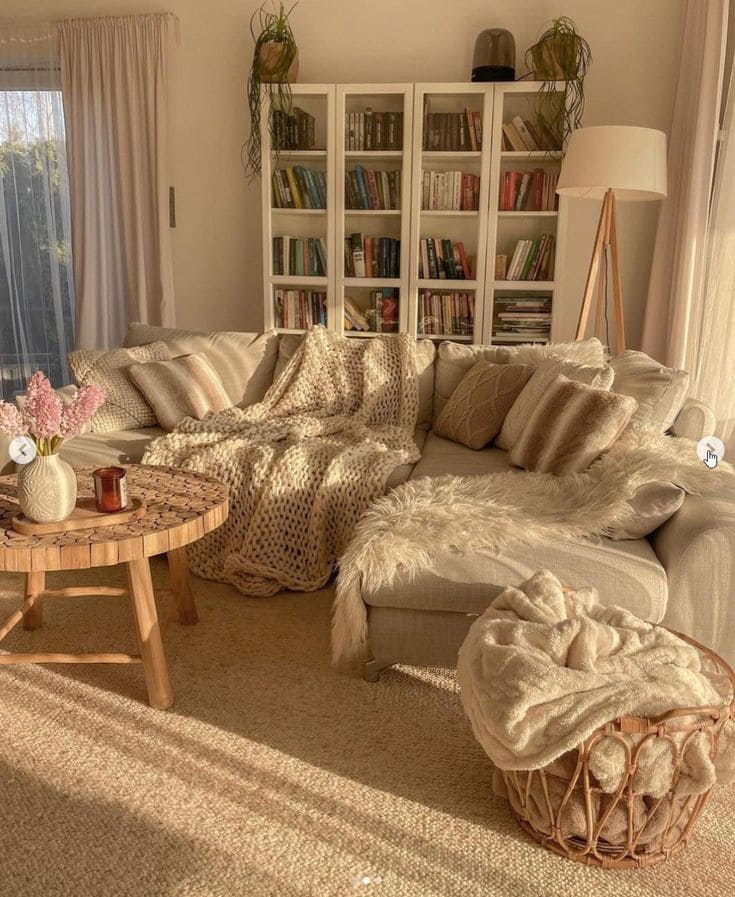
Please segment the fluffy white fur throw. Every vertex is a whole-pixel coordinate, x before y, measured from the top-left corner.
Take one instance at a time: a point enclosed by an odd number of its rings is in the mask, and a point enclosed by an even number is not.
[[[190,546],[189,555],[193,571],[206,578],[230,582],[245,594],[267,596],[286,588],[308,591],[322,587],[332,573],[335,560],[344,549],[357,521],[371,500],[383,492],[389,475],[398,465],[417,461],[419,454],[413,439],[418,403],[414,342],[405,335],[351,341],[318,327],[308,332],[301,346],[260,403],[244,409],[232,408],[199,421],[187,418],[173,432],[153,442],[143,462],[201,471],[226,483],[230,489],[230,516],[222,527]]]
[[[367,618],[361,590],[364,581],[371,590],[391,585],[399,573],[413,576],[432,565],[438,548],[453,548],[459,552],[497,555],[514,543],[534,544],[554,536],[578,541],[593,540],[606,535],[610,528],[624,526],[635,512],[630,504],[638,488],[652,482],[674,482],[688,492],[717,496],[724,488],[735,489],[732,467],[723,463],[714,470],[707,469],[697,457],[693,441],[657,435],[649,428],[630,429],[614,446],[583,473],[561,476],[551,474],[510,472],[476,477],[446,476],[411,480],[374,502],[357,526],[354,538],[340,561],[332,629],[332,650],[335,663],[364,659],[367,651]]]
[[[541,571],[520,587],[505,589],[473,624],[459,652],[457,672],[462,701],[476,737],[494,764],[502,769],[540,769],[560,757],[592,735],[600,726],[622,715],[656,717],[672,709],[695,707],[721,707],[732,701],[732,695],[721,695],[701,670],[700,653],[664,628],[645,622],[620,607],[600,605],[595,588],[564,591],[560,582],[549,571]],[[697,760],[710,762],[706,755]]]

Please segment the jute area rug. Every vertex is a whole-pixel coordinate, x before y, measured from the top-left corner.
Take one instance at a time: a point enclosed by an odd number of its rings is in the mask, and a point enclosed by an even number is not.
[[[518,830],[504,803],[491,795],[491,765],[473,739],[459,704],[452,673],[402,668],[386,673],[377,685],[334,672],[329,664],[330,590],[250,601],[228,587],[194,580],[201,620],[197,627],[171,626],[165,641],[177,701],[172,712],[153,711],[146,704],[140,667],[0,667],[0,895],[12,897],[271,897],[347,897],[356,893],[394,897],[585,897],[726,896],[734,892],[735,789],[720,789],[709,805],[691,845],[680,855],[655,870],[610,873],[588,868],[548,853]],[[7,650],[136,650],[126,599],[92,598],[47,603],[45,630],[31,635],[16,630],[2,646]],[[55,576],[52,584],[121,583],[121,570]],[[8,593],[21,579],[0,574],[0,610],[10,612]],[[164,585],[164,567],[154,564],[154,578]]]

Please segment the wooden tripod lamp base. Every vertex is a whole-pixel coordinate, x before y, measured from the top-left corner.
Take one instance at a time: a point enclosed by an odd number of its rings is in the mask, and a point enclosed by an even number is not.
[[[605,323],[605,313],[608,295],[609,281],[611,281],[615,322],[615,349],[618,354],[625,351],[625,330],[617,235],[615,197],[613,189],[608,189],[604,196],[584,293],[575,336],[576,341],[583,339],[587,329],[588,321],[596,293],[596,304],[594,334],[605,342],[607,338]]]

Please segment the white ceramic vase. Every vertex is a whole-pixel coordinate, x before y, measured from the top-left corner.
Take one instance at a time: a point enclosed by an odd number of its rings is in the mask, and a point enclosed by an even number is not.
[[[73,468],[57,454],[38,456],[29,464],[19,465],[17,478],[18,498],[21,509],[27,518],[38,523],[50,523],[62,521],[69,517],[75,506],[77,495],[77,479]]]

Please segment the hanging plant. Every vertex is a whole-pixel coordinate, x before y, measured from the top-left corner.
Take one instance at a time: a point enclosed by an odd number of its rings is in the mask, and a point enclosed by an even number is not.
[[[542,33],[535,44],[527,51],[526,62],[533,70],[535,80],[544,82],[537,95],[536,112],[540,128],[546,135],[551,145],[562,149],[572,131],[581,125],[585,101],[583,82],[592,58],[589,44],[578,33],[575,23],[567,17],[561,17],[554,20],[551,26]],[[564,90],[558,90],[557,82],[565,82]]]
[[[263,103],[263,86],[267,90],[271,111],[278,109],[289,115],[292,107],[291,83],[296,80],[298,73],[298,49],[289,19],[297,3],[293,4],[287,11],[282,3],[272,2],[272,9],[265,4],[255,10],[250,21],[250,30],[255,44],[252,64],[248,80],[248,102],[251,120],[251,133],[241,152],[246,173],[251,179],[261,174],[261,111]],[[272,144],[277,153],[279,148],[273,130],[273,118],[271,114],[270,128]]]

